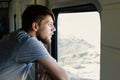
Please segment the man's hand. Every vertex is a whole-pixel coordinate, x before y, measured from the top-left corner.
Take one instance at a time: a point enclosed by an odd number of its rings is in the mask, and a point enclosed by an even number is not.
[[[39,73],[40,75],[39,80],[54,80],[50,74],[41,66],[40,68],[39,66]]]
[[[45,72],[41,74],[40,73],[40,77],[39,80],[54,80],[49,73]]]

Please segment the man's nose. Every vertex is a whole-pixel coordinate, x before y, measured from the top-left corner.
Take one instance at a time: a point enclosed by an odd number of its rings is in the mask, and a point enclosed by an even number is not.
[[[56,29],[55,26],[53,26],[52,31],[54,31],[55,33]]]

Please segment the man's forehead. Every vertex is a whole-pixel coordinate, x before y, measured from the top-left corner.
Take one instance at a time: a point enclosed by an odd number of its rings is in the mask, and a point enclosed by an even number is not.
[[[49,22],[53,23],[53,20],[51,16],[47,16],[43,19],[43,23],[44,22],[48,23]]]

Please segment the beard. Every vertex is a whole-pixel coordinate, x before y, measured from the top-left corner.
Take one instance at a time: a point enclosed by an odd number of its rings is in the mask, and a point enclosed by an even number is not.
[[[46,44],[50,44],[51,42],[51,36],[49,35],[46,37],[40,34],[42,34],[42,33],[38,31],[37,33],[36,31],[36,36],[38,40]]]
[[[37,36],[37,39],[45,44],[50,44],[51,43],[51,39],[50,38],[46,38],[44,39],[39,36]]]

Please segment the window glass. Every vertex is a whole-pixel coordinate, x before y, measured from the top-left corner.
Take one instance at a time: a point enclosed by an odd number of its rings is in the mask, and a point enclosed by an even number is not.
[[[83,12],[77,13],[60,13],[58,16],[58,20],[57,20],[58,25],[57,26],[58,30],[57,34],[58,32],[58,63],[66,70],[67,70],[71,77],[71,80],[100,80],[100,36],[101,32],[100,27],[101,29],[100,21],[100,17],[98,12],[96,11],[92,12]]]

